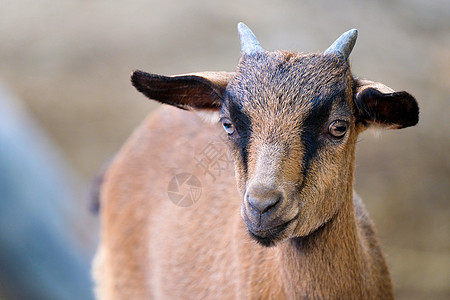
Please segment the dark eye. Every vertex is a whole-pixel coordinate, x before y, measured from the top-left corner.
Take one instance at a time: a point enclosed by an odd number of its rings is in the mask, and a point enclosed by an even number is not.
[[[330,135],[336,138],[340,138],[344,137],[347,131],[348,127],[348,122],[340,120],[336,120],[332,122],[331,122],[328,128],[328,131]]]
[[[225,118],[222,120],[222,124],[226,132],[230,135],[234,133],[235,129],[234,125],[233,125],[229,119]]]

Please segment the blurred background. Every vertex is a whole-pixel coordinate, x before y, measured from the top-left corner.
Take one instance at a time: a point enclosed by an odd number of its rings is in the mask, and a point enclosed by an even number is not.
[[[364,200],[375,223],[390,266],[398,299],[450,299],[450,2],[445,0],[323,1],[263,0],[239,1],[235,0],[221,1],[180,0],[164,1],[3,0],[0,12],[0,299],[90,299],[89,265],[97,243],[98,217],[89,211],[89,185],[99,169],[120,147],[133,130],[157,105],[136,92],[129,82],[130,71],[137,68],[158,74],[174,74],[210,70],[233,71],[241,53],[235,25],[242,20],[252,29],[266,50],[290,49],[302,52],[323,51],[343,32],[354,27],[359,29],[359,38],[351,56],[353,72],[357,76],[382,82],[396,90],[406,90],[417,97],[421,111],[419,126],[398,131],[366,132],[361,136],[357,151],[356,189]]]

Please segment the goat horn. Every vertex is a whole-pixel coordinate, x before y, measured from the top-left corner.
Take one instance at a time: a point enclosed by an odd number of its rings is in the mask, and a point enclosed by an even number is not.
[[[243,54],[253,55],[254,54],[263,52],[263,50],[260,44],[251,30],[244,23],[240,22],[238,25],[238,31],[240,38],[241,46],[241,50]]]
[[[324,54],[328,54],[332,53],[340,56],[346,60],[347,60],[355,44],[357,37],[358,33],[356,29],[352,29],[344,33],[326,50],[325,50]]]

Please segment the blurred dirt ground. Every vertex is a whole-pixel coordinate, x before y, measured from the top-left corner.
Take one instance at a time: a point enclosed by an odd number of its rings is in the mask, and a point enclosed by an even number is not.
[[[384,132],[378,137],[370,133],[363,134],[359,143],[356,188],[365,201],[376,224],[391,267],[398,299],[450,299],[450,27],[450,2],[444,0],[324,1],[235,1],[95,1],[4,0],[0,12],[0,80],[24,101],[28,109],[59,146],[75,171],[79,173],[87,184],[98,169],[120,146],[142,119],[157,106],[136,92],[129,83],[129,73],[136,68],[159,74],[173,74],[207,70],[234,70],[240,54],[236,25],[241,20],[252,28],[265,49],[291,49],[299,51],[322,51],[343,32],[354,27],[359,29],[359,38],[351,56],[353,71],[358,76],[382,82],[397,90],[407,90],[418,98],[421,111],[419,126],[405,130]]]

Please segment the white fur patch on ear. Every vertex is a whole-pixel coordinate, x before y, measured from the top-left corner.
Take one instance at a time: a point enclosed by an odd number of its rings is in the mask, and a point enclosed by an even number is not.
[[[216,124],[218,123],[220,118],[219,115],[219,111],[215,110],[205,110],[201,109],[203,110],[191,110],[195,113],[201,118],[204,122],[212,124]]]
[[[369,131],[372,135],[373,136],[378,139],[380,139],[384,130],[384,128],[380,126],[373,126],[369,128]]]
[[[367,88],[373,88],[379,91],[379,92],[387,94],[388,93],[394,93],[395,91],[391,88],[383,84],[378,82],[374,82],[369,80],[359,79],[358,82],[358,92],[360,92]]]

